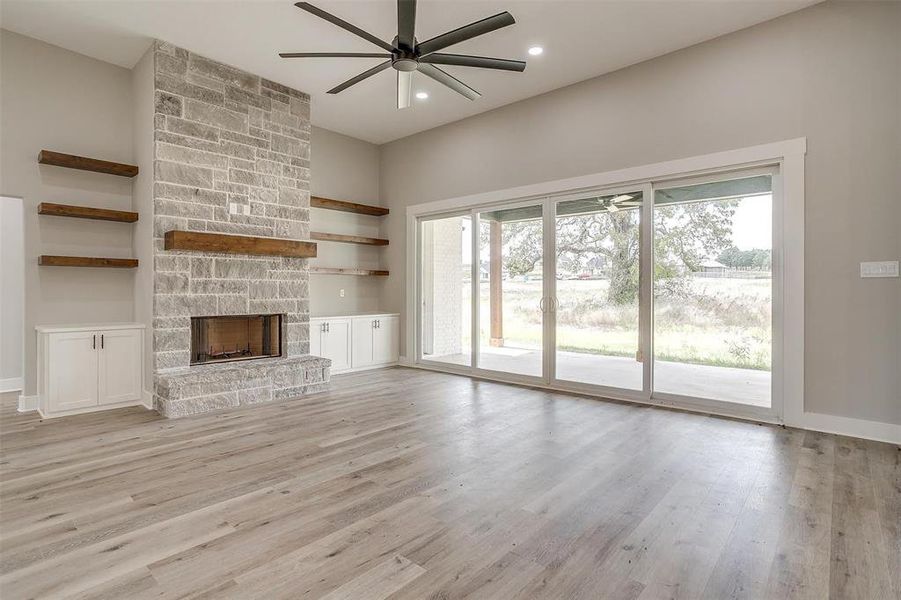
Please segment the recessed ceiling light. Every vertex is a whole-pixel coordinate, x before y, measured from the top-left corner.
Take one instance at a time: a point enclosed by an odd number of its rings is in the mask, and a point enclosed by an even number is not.
[[[417,99],[423,100],[427,99],[430,95],[426,92],[422,91],[415,93]]]
[[[540,46],[533,46],[528,49],[528,53],[533,56],[537,56],[542,54],[544,49]]]

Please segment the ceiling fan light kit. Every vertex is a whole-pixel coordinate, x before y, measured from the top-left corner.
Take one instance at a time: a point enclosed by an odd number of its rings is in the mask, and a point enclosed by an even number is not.
[[[397,71],[397,109],[410,107],[413,85],[413,73],[418,71],[471,100],[478,98],[480,93],[435,65],[447,65],[521,72],[527,67],[525,61],[445,53],[438,51],[459,43],[516,23],[513,16],[506,11],[420,42],[415,38],[416,0],[397,0],[398,34],[390,44],[350,23],[307,2],[297,2],[295,6],[348,31],[383,49],[383,53],[366,53],[288,52],[278,54],[283,58],[385,58],[386,60],[328,91],[331,95],[336,94],[390,67]],[[417,98],[423,99],[421,93],[417,93]]]

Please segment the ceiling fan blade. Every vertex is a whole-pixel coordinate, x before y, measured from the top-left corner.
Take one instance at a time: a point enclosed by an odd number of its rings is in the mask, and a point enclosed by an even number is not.
[[[469,99],[474,100],[482,95],[475,90],[446,72],[431,64],[424,63],[420,63],[418,71],[426,75],[448,87]]]
[[[410,107],[411,103],[413,71],[397,71],[397,108],[402,109]]]
[[[350,79],[328,91],[329,94],[336,94],[358,83],[363,80],[384,70],[391,66],[391,61],[388,60]]]
[[[445,33],[430,39],[417,45],[417,52],[422,56],[441,50],[447,47],[490,32],[515,23],[515,18],[507,11],[495,15]]]
[[[525,61],[455,54],[438,53],[436,52],[422,58],[419,61],[432,64],[451,65],[521,72],[525,70],[526,65]]]
[[[332,23],[390,52],[394,50],[393,46],[356,26],[343,20],[338,17],[318,8],[307,2],[296,2],[295,6]]]
[[[386,53],[353,53],[331,52],[287,52],[278,54],[282,58],[322,58],[326,57],[335,58],[391,58],[393,55]]]
[[[397,7],[398,29],[398,45],[408,51],[412,51],[415,44],[415,37],[416,0],[397,0]]]

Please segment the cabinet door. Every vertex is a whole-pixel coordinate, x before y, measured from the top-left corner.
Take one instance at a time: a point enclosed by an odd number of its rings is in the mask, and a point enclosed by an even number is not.
[[[142,396],[142,331],[135,329],[98,331],[99,363],[99,404],[113,404],[122,402],[140,400]]]
[[[59,412],[96,406],[98,402],[98,370],[99,336],[92,332],[68,332],[48,334],[49,356],[47,368],[47,404],[49,412]]]
[[[332,361],[331,370],[335,372],[348,369],[351,365],[350,346],[351,328],[351,322],[348,320],[332,320],[325,321],[326,331],[322,333],[321,342],[321,356],[328,358]]]
[[[365,318],[358,318],[353,320],[352,345],[352,364],[354,368],[360,368],[373,364],[373,338],[376,319],[367,317]]]
[[[399,341],[399,322],[398,317],[379,317],[376,321],[376,326],[373,332],[373,364],[379,364],[392,363],[398,361]]]
[[[310,354],[314,356],[322,356],[321,351],[321,337],[324,327],[324,323],[320,321],[311,321],[309,330],[310,344]]]

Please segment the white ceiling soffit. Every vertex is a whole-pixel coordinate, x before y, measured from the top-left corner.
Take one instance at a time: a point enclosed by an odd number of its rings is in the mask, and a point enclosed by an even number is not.
[[[280,59],[277,52],[346,51],[379,52],[379,48],[298,8],[289,0],[4,0],[0,5],[0,21],[4,28],[131,69],[155,37],[311,94],[314,124],[375,143],[383,143],[606,73],[759,23],[816,3],[816,0],[625,1],[517,0],[420,0],[417,13],[416,34],[420,41],[507,9],[518,23],[449,48],[445,51],[529,61],[524,74],[453,66],[445,69],[483,94],[472,102],[420,74],[414,74],[413,92],[427,91],[428,100],[414,99],[411,108],[397,111],[395,71],[384,71],[334,96],[325,91],[378,63],[381,59]],[[395,0],[313,0],[314,4],[390,42],[397,32]],[[538,57],[528,56],[528,47],[542,45],[546,51]]]

